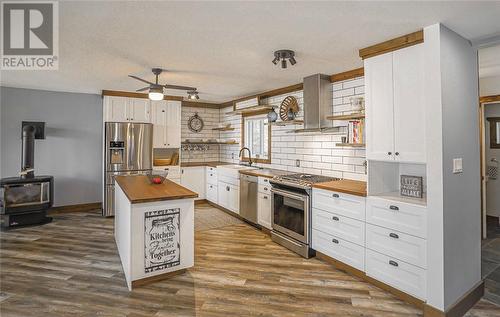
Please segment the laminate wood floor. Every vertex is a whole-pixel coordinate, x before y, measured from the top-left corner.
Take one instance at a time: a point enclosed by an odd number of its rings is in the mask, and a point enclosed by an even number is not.
[[[113,219],[103,218],[97,213],[70,213],[55,215],[53,223],[42,226],[19,229],[1,233],[0,264],[0,313],[1,317],[60,316],[125,316],[129,317],[216,316],[422,316],[420,310],[365,282],[333,268],[328,264],[316,259],[306,260],[272,242],[268,236],[253,227],[243,223],[195,232],[195,266],[185,274],[172,279],[156,283],[128,292],[113,237]],[[468,315],[472,317],[500,316],[500,309],[489,302],[481,301]]]

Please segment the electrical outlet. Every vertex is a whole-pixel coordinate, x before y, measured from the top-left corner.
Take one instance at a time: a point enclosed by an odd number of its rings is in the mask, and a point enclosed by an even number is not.
[[[296,159],[295,164],[296,167],[300,167],[300,160],[298,159]]]
[[[455,174],[462,173],[463,171],[463,169],[462,158],[454,158],[453,161],[453,173]]]

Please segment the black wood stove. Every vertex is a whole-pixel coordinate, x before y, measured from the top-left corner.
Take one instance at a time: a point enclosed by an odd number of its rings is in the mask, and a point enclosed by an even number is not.
[[[1,178],[0,183],[0,215],[3,229],[38,224],[44,224],[52,221],[52,219],[46,215],[48,209],[52,207],[53,203],[53,195],[54,181],[52,176],[34,176],[34,147],[35,139],[45,139],[44,126],[44,122],[22,122],[22,159],[20,177]]]

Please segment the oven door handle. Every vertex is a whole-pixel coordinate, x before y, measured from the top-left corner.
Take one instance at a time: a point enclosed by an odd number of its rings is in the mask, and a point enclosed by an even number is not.
[[[303,195],[292,193],[278,189],[274,188],[271,188],[271,193],[280,195],[291,198],[297,199],[305,202],[306,201],[307,201],[309,197],[307,195]]]

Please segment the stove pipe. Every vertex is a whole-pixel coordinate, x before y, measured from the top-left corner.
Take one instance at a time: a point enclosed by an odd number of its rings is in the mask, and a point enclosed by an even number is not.
[[[22,129],[22,159],[21,174],[20,172],[22,178],[34,178],[34,152],[35,132],[36,130],[34,126],[30,125],[25,125]]]

